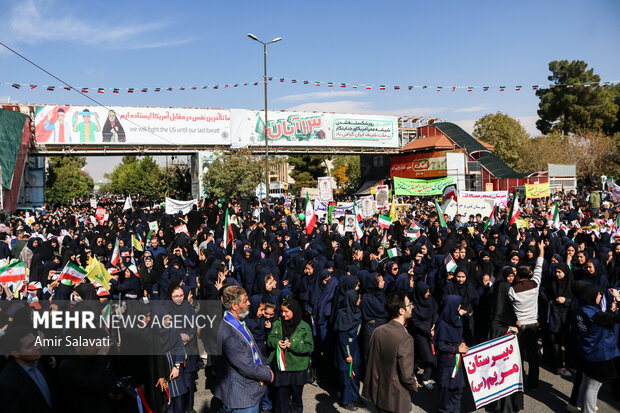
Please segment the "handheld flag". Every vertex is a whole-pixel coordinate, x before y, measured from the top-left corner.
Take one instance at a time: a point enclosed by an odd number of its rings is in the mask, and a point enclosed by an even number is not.
[[[223,239],[224,243],[224,246],[227,247],[229,243],[233,240],[233,234],[232,225],[230,221],[229,211],[227,207],[226,210],[224,225],[224,235]]]
[[[458,202],[457,199],[457,193],[455,185],[449,185],[444,189],[443,193],[443,197],[444,199],[448,198],[452,199],[456,202]]]
[[[495,204],[494,207],[490,215],[485,224],[484,231],[486,231],[489,226],[491,226],[495,225],[496,221],[496,213],[497,207]]]
[[[392,204],[391,202],[389,217],[391,220],[391,222],[397,221],[398,219],[396,211],[396,204],[395,197],[392,198]]]
[[[387,237],[387,231],[385,231],[382,239],[381,244],[384,248],[384,249],[387,248],[388,244]]]
[[[312,203],[309,198],[309,194],[307,192],[306,197],[305,218],[306,234],[310,234],[313,230],[316,224],[316,217]]]
[[[123,211],[127,210],[132,208],[132,203],[131,198],[132,197],[128,196],[127,197],[124,204]]]
[[[112,255],[110,262],[113,266],[117,266],[120,260],[120,249],[118,243],[118,237],[115,242],[115,243]]]
[[[402,256],[402,253],[400,249],[396,247],[388,250],[387,249],[387,254],[389,258],[399,257]]]
[[[449,272],[453,272],[456,270],[457,266],[457,265],[453,258],[451,254],[449,253],[446,258],[445,263],[446,261],[446,270],[449,274]]]
[[[97,283],[108,291],[110,290],[110,280],[113,279],[103,264],[94,257],[93,257],[90,262],[86,269],[87,272],[86,277],[93,282]]]
[[[559,209],[557,204],[557,200],[555,200],[553,205],[550,211],[549,216],[549,220],[555,228],[559,228],[560,224],[559,215]]]
[[[383,228],[388,229],[390,226],[392,221],[391,221],[390,217],[379,215],[378,224],[381,228]]]
[[[80,282],[86,277],[87,273],[84,269],[70,261],[66,265],[62,271],[59,278],[60,281],[65,280],[69,280],[73,282]]]
[[[513,203],[512,203],[508,218],[509,220],[509,225],[516,223],[516,222],[519,217],[519,202],[517,193],[515,190],[514,196]]]
[[[437,201],[437,198],[435,198],[434,201],[436,210],[441,227],[446,228],[447,228],[447,224],[445,218],[441,209]]]
[[[133,248],[137,250],[142,252],[143,251],[143,247],[141,242],[140,239],[139,235],[135,234],[137,235],[132,234],[132,244]]]
[[[26,277],[26,273],[25,264],[23,261],[15,261],[11,263],[0,268],[0,283],[16,282],[21,281],[25,281]]]

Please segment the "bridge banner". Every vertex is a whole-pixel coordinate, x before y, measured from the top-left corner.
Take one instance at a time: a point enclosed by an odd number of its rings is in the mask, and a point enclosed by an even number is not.
[[[323,113],[316,112],[268,111],[268,133],[269,145],[280,147],[298,146],[395,148],[399,148],[398,125],[398,117],[392,116]],[[264,111],[235,109],[231,109],[231,146],[235,148],[264,145]]]
[[[394,177],[394,185],[395,195],[425,196],[436,195],[442,195],[445,188],[450,185],[454,185],[455,181],[455,176],[449,176],[443,178],[431,180],[413,179]]]
[[[105,107],[65,106],[46,106],[35,106],[35,139],[38,144],[134,144],[157,145],[230,145],[230,114],[228,110],[219,109],[158,108],[136,107],[110,107],[110,111]]]

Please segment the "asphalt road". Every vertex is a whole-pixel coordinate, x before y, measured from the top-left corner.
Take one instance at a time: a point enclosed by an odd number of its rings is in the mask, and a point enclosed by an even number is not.
[[[525,413],[564,412],[572,387],[572,382],[541,368],[539,386],[537,392],[525,392]],[[315,412],[326,413],[347,411],[339,406],[336,392],[331,389],[324,383],[305,384],[303,395],[304,412]],[[412,412],[435,412],[437,407],[438,390],[429,391],[422,389],[412,397]],[[198,391],[195,396],[195,404],[194,409],[199,413],[216,412],[218,408],[217,403],[212,403],[212,395],[210,391],[204,389],[205,372],[201,371],[199,376]],[[604,385],[599,392],[598,403],[598,413],[620,412],[620,402],[613,400],[610,386]],[[484,407],[479,410],[475,410],[471,393],[466,389],[464,393],[461,412],[485,412]],[[364,401],[367,407],[358,409],[359,413],[377,412],[368,401]]]

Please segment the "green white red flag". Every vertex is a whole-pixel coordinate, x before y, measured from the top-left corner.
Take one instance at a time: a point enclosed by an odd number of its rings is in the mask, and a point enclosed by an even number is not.
[[[117,266],[120,260],[120,249],[118,243],[118,237],[115,242],[115,243],[112,256],[110,262],[113,266]]]
[[[509,221],[509,225],[511,225],[515,223],[519,216],[519,209],[520,209],[518,197],[518,196],[515,190],[513,202],[511,206],[510,212],[508,217]]]
[[[313,230],[316,224],[316,220],[317,220],[312,203],[309,198],[309,194],[307,192],[306,196],[305,219],[306,233],[309,235]]]
[[[73,282],[80,282],[86,277],[87,273],[84,269],[77,265],[72,262],[68,262],[62,271],[59,278],[60,281],[67,279]]]
[[[230,221],[229,212],[228,208],[226,208],[226,212],[224,226],[224,239],[223,237],[225,247],[232,241],[234,237],[233,234],[232,225]]]
[[[446,228],[447,228],[447,224],[445,218],[441,209],[438,203],[436,197],[434,200],[436,210],[441,227]]]
[[[0,283],[16,282],[21,281],[25,281],[26,277],[26,273],[25,264],[23,261],[15,261],[11,263],[0,268]]]

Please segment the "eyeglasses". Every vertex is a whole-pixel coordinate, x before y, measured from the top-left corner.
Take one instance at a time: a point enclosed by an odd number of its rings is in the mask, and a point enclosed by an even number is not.
[[[412,307],[415,305],[411,302],[407,304],[406,305],[407,308]]]

